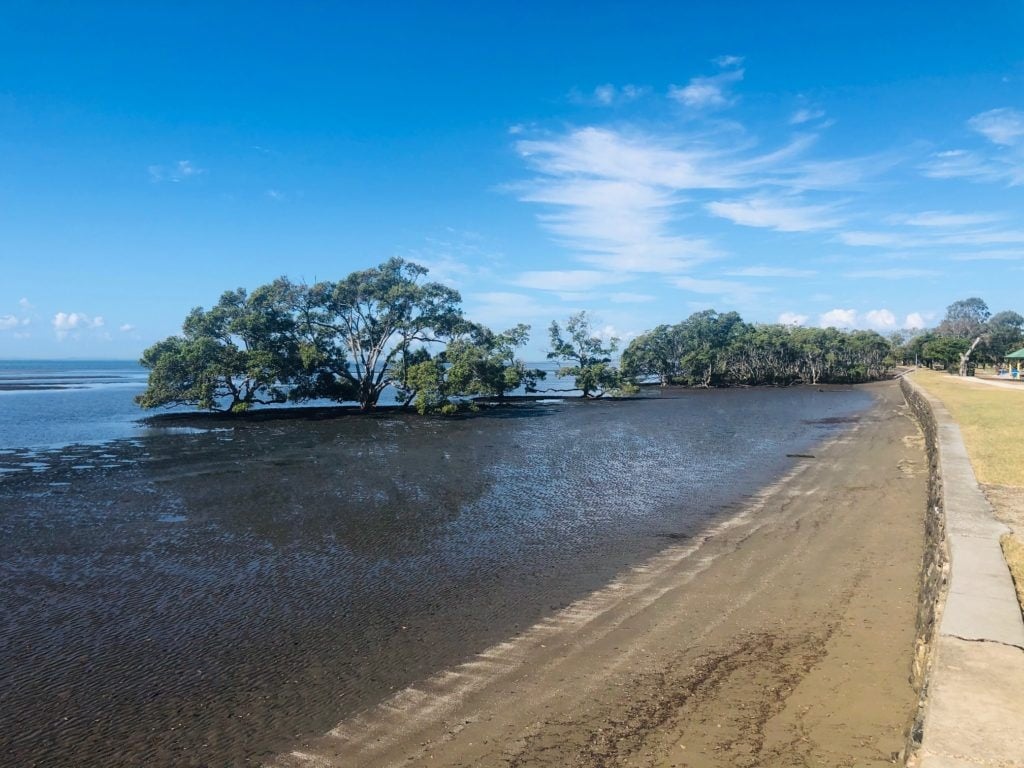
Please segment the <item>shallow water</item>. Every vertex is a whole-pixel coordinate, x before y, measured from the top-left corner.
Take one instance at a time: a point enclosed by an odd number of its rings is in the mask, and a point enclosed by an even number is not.
[[[253,764],[438,669],[457,663],[609,581],[616,573],[677,539],[689,536],[792,465],[786,454],[807,452],[871,405],[868,391],[792,388],[663,393],[634,401],[585,403],[571,400],[518,405],[455,421],[386,414],[372,417],[296,418],[228,425],[199,419],[141,431],[134,440],[50,450],[0,450],[0,764],[50,766],[212,766]]]

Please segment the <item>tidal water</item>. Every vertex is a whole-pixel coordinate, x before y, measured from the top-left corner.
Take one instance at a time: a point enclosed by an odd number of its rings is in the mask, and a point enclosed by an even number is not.
[[[693,536],[793,465],[786,453],[807,453],[866,412],[873,399],[868,390],[793,388],[694,392],[667,389],[637,400],[586,403],[570,399],[518,404],[455,420],[395,414],[336,416],[297,412],[269,420],[176,419],[107,439],[53,440],[59,425],[37,426],[38,443],[0,451],[0,764],[26,766],[248,766],[336,724],[338,720],[522,630],[675,541]],[[0,395],[0,411],[12,398],[51,396],[50,391]]]

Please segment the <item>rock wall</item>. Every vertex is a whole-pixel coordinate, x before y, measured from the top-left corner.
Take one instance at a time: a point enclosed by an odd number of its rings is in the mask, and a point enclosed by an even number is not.
[[[946,539],[943,497],[943,481],[940,470],[937,425],[930,405],[919,389],[904,376],[900,381],[902,392],[924,434],[929,471],[925,550],[919,581],[919,602],[916,621],[917,636],[911,681],[919,695],[918,709],[904,749],[904,758],[909,758],[921,743],[924,705],[927,696],[930,662],[948,579],[949,560]]]

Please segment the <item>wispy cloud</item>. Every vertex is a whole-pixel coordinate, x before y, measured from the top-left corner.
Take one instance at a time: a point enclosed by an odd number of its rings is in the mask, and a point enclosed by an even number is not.
[[[744,277],[773,278],[805,278],[815,276],[818,272],[814,270],[779,267],[759,266],[752,266],[724,272],[727,276]]]
[[[895,280],[938,276],[942,274],[940,271],[928,269],[906,268],[883,268],[879,269],[856,270],[844,273],[842,277],[854,279],[872,279]]]
[[[620,304],[643,303],[649,303],[656,300],[655,296],[648,294],[628,292],[617,292],[609,295],[609,300],[613,303]]]
[[[951,228],[965,227],[986,224],[998,221],[1005,217],[999,214],[983,213],[962,214],[945,211],[925,211],[903,217],[893,217],[895,222],[918,227]]]
[[[684,210],[703,210],[690,196],[702,191],[721,191],[785,186],[793,161],[813,145],[813,137],[801,136],[780,147],[757,153],[751,140],[722,139],[706,135],[659,135],[628,128],[615,129],[590,126],[554,136],[517,141],[516,150],[539,175],[516,187],[521,200],[544,205],[549,209],[537,217],[562,245],[576,252],[579,260],[591,266],[610,271],[680,274],[724,254],[706,237],[678,232],[678,221]],[[716,213],[789,231],[838,224],[838,217],[826,206],[802,206],[770,202],[767,194],[719,203],[713,209]]]
[[[550,211],[537,216],[544,227],[554,234],[560,243],[577,252],[581,262],[613,271],[679,272],[719,255],[716,248],[704,238],[674,234],[671,224],[685,188],[716,183],[731,185],[729,178],[709,178],[715,169],[702,170],[706,150],[689,152],[662,145],[656,140],[628,137],[607,129],[585,128],[555,139],[518,142],[518,150],[542,176],[521,186],[520,200],[547,205]]]
[[[534,323],[534,340],[538,333],[538,323],[548,323],[553,318],[565,314],[564,306],[557,302],[542,302],[528,294],[516,292],[492,292],[476,293],[467,298],[466,307],[468,315],[495,328],[507,328],[524,321]]]
[[[645,95],[649,90],[648,88],[630,84],[619,86],[609,83],[596,86],[590,93],[585,93],[575,90],[570,93],[570,100],[580,104],[599,106],[613,106],[625,104],[635,101]]]
[[[980,261],[984,260],[1005,261],[1009,261],[1024,260],[1024,250],[1004,249],[994,249],[996,250],[981,251],[970,253],[960,253],[952,254],[949,258],[954,261]]]
[[[799,108],[791,116],[789,122],[792,125],[800,125],[824,118],[826,113],[823,110],[815,108]]]
[[[937,152],[921,166],[922,172],[929,177],[943,179],[961,178],[977,182],[1001,183],[1010,186],[1024,184],[1024,113],[1010,108],[999,108],[976,114],[968,120],[968,126],[986,139],[993,145],[982,150],[954,149]]]
[[[703,279],[691,277],[680,277],[673,281],[676,286],[685,291],[703,295],[714,296],[732,307],[741,308],[749,306],[758,296],[769,291],[768,287],[736,281],[716,279]]]
[[[743,226],[769,228],[785,232],[803,232],[834,228],[842,224],[842,219],[837,216],[834,206],[789,204],[775,196],[756,195],[742,199],[710,202],[704,207],[714,215],[728,219]]]
[[[1024,142],[1024,113],[1010,108],[998,108],[981,113],[972,117],[968,122],[969,126],[994,143],[1005,146],[1015,146]]]
[[[743,58],[735,56],[721,56],[714,61],[723,71],[711,76],[694,77],[684,86],[670,86],[669,97],[690,108],[699,110],[723,108],[735,103],[735,97],[728,92],[731,85],[742,80],[744,76],[744,70],[740,67]]]
[[[592,270],[541,270],[523,272],[511,282],[517,286],[557,292],[576,291],[588,291],[598,287],[620,283],[630,278],[624,275]]]
[[[918,247],[929,244],[929,240],[919,237],[909,236],[899,232],[872,231],[858,230],[851,230],[838,233],[837,237],[839,241],[846,245],[859,247],[910,248]]]
[[[182,182],[206,173],[205,169],[195,166],[191,160],[180,160],[170,165],[151,165],[147,168],[151,182],[158,183],[166,181],[175,183]]]

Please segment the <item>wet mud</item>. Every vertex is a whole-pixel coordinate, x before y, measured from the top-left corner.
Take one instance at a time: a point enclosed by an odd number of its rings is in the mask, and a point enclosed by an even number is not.
[[[523,403],[460,420],[425,419],[404,415],[228,422],[184,421],[149,429],[137,439],[50,451],[0,450],[0,763],[21,766],[253,766],[410,684],[517,633],[606,583],[632,564],[696,535],[795,463],[786,454],[809,450],[848,427],[872,402],[869,392],[798,389],[673,393],[623,402]]]

